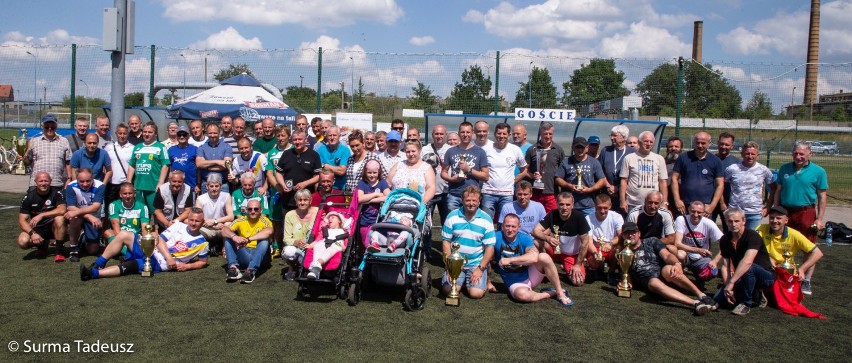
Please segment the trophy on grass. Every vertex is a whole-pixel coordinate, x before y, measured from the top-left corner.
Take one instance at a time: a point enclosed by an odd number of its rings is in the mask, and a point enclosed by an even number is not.
[[[467,259],[459,253],[460,245],[457,241],[452,244],[452,252],[446,259],[446,273],[449,279],[451,285],[451,289],[445,301],[445,304],[451,306],[459,306],[460,302],[459,288],[456,282],[461,273],[464,266],[467,261]]]
[[[622,273],[622,280],[617,284],[618,297],[629,298],[631,297],[632,284],[628,280],[629,271],[634,261],[635,257],[634,253],[630,247],[632,243],[630,239],[624,240],[624,247],[616,256],[620,268]]]
[[[467,178],[467,176],[463,169],[462,170],[461,165],[466,163],[466,156],[464,155],[460,155],[459,158],[459,162],[458,164],[459,170],[457,174],[457,176],[463,178]]]
[[[543,162],[542,158],[546,156],[546,152],[544,155],[540,150],[536,149],[535,153],[537,154],[535,159],[536,163],[536,171],[541,175],[542,171],[541,166]],[[540,176],[533,183],[533,189],[544,189],[544,184]]]
[[[21,129],[21,137],[13,136],[13,142],[14,146],[17,153],[22,159],[16,164],[14,171],[15,175],[26,175],[26,167],[24,164],[23,159],[28,149],[27,129]]]
[[[146,225],[145,230],[146,234],[141,237],[139,241],[144,255],[145,255],[145,260],[141,276],[146,277],[152,277],[152,267],[150,263],[150,259],[155,249],[156,241],[157,237],[152,233],[154,227],[150,225]]]
[[[789,243],[782,244],[783,251],[782,255],[784,259],[783,263],[781,265],[782,268],[792,275],[798,274],[798,267],[793,257],[794,256],[790,249]]]
[[[557,244],[553,249],[553,253],[556,254],[561,254],[561,247],[560,249],[561,241],[559,235],[559,231],[560,227],[556,225],[555,224],[552,228],[554,237],[557,239]]]
[[[584,187],[582,181],[582,170],[580,166],[576,166],[577,179],[576,190],[581,193],[584,189]]]

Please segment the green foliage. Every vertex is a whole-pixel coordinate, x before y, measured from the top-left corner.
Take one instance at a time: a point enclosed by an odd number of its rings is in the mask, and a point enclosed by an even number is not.
[[[772,103],[767,94],[759,90],[757,90],[752,97],[743,111],[742,116],[753,120],[768,119],[773,116],[772,109]]]
[[[437,102],[437,96],[434,95],[430,87],[421,82],[418,82],[416,87],[412,87],[412,94],[406,106],[413,109],[420,109],[426,112],[432,111]]]
[[[494,98],[489,95],[491,91],[492,83],[490,77],[486,78],[481,69],[478,65],[473,65],[468,69],[464,70],[461,76],[461,83],[456,83],[447,101],[447,109],[460,110],[467,114],[487,114],[493,111],[494,107]]]
[[[580,68],[574,71],[569,81],[563,83],[563,96],[561,102],[567,107],[574,108],[591,104],[595,102],[608,100],[629,95],[630,93],[623,85],[625,78],[624,72],[616,70],[615,61],[612,59],[592,59],[588,65],[584,65]]]
[[[643,108],[646,115],[674,116],[676,106],[677,84],[677,66],[672,64],[667,63],[657,67],[638,84],[636,88],[637,92],[643,99]],[[664,107],[667,114],[663,113]]]
[[[247,64],[229,64],[228,68],[224,68],[220,70],[215,74],[213,78],[218,81],[222,81],[224,80],[243,73],[256,78],[251,70]]]
[[[176,102],[180,99],[180,97],[176,95],[171,93],[166,93],[162,99],[161,99],[159,104],[162,106],[168,106],[172,104],[173,104],[173,99],[175,103]]]
[[[693,117],[710,117],[735,118],[739,116],[742,100],[738,90],[731,85],[722,77],[720,72],[713,70],[711,65],[704,66],[689,62],[685,62],[684,67],[684,79],[682,115]],[[662,115],[663,107],[667,106],[671,109],[677,109],[677,64],[662,64],[656,68],[636,86],[637,93],[643,97],[643,104],[647,115]]]
[[[556,87],[554,84],[547,68],[543,68],[533,67],[530,74],[527,82],[520,82],[520,86],[515,96],[515,99],[510,106],[510,108],[524,108],[528,107],[539,108],[557,108],[557,101]]]
[[[144,105],[144,92],[134,92],[132,93],[125,94],[125,107],[140,107]]]
[[[311,88],[295,86],[289,86],[282,92],[284,95],[284,102],[293,108],[302,112],[309,112],[316,111],[316,91]]]
[[[842,104],[834,108],[834,110],[829,115],[830,120],[835,121],[842,122],[849,121],[850,118],[843,105]]]
[[[100,107],[108,104],[108,102],[100,98],[88,98],[88,106],[91,110],[100,108]],[[86,105],[87,100],[85,96],[79,96],[75,96],[76,106],[79,112],[84,110]],[[62,102],[62,107],[70,108],[71,104],[71,99],[69,95],[64,95]]]

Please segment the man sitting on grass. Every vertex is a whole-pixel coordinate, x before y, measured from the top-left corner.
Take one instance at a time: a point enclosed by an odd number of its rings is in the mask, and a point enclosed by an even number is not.
[[[802,284],[802,293],[806,295],[811,295],[812,291],[810,282],[814,269],[816,263],[822,258],[823,254],[821,250],[812,242],[800,232],[792,228],[788,227],[789,217],[788,211],[784,207],[777,206],[770,209],[768,224],[761,225],[757,228],[757,232],[761,235],[770,257],[770,261],[775,265],[783,263],[784,259],[783,254],[786,247],[794,257],[799,250],[805,255],[803,263],[798,268],[798,277]]]
[[[156,237],[154,252],[150,259],[153,272],[170,271],[187,271],[207,267],[209,246],[200,231],[201,226],[204,220],[204,215],[202,209],[193,207],[185,223],[177,222]],[[145,258],[139,241],[140,235],[127,231],[121,231],[107,246],[102,255],[88,268],[81,264],[80,269],[81,281],[93,279],[122,276],[140,273],[144,267]],[[109,259],[119,254],[125,245],[128,249],[124,262],[119,265],[105,267]]]
[[[61,187],[51,187],[51,176],[46,171],[36,172],[34,179],[36,186],[28,191],[21,203],[18,220],[21,230],[17,240],[18,246],[23,249],[28,249],[36,247],[36,255],[41,258],[46,257],[49,240],[56,238],[56,253],[54,263],[64,262],[62,247],[64,243],[65,227],[64,215],[66,211],[65,197]]]
[[[520,302],[533,302],[555,297],[564,306],[572,306],[573,302],[567,295],[560,282],[557,269],[552,259],[545,253],[540,253],[534,244],[532,236],[524,232],[519,232],[520,226],[520,218],[515,214],[510,213],[505,216],[501,227],[502,231],[496,235],[495,251],[498,253],[496,270],[501,276],[513,299]],[[542,289],[540,293],[532,290],[544,281],[545,276],[556,288]]]
[[[745,215],[743,211],[737,208],[729,208],[724,212],[725,220],[728,225],[728,231],[720,240],[720,252],[723,258],[723,263],[731,275],[726,280],[724,289],[715,295],[716,302],[735,305],[732,314],[743,316],[748,314],[753,306],[765,307],[767,302],[762,290],[771,287],[775,281],[775,276],[767,249],[757,231],[745,228]]]
[[[623,247],[625,239],[632,241],[630,248],[635,252],[635,261],[630,269],[632,281],[637,281],[650,292],[659,295],[667,300],[679,303],[693,308],[695,314],[701,316],[718,307],[715,301],[700,290],[684,275],[682,265],[678,260],[675,254],[670,252],[662,241],[657,237],[641,238],[638,226],[632,222],[627,222],[623,225],[619,245]],[[697,295],[699,299],[694,299],[680,291],[679,289],[685,290]],[[678,288],[670,287],[667,282],[673,284]]]
[[[68,230],[71,244],[70,258],[71,262],[79,262],[79,256],[80,244],[86,243],[85,251],[94,255],[98,250],[103,225],[102,220],[104,213],[105,185],[101,182],[94,179],[91,169],[81,168],[77,174],[77,179],[69,183],[66,187],[65,195],[67,210],[64,217],[69,223]]]
[[[466,258],[466,262],[456,281],[451,282],[445,271],[442,281],[442,290],[445,295],[449,294],[452,283],[465,287],[470,298],[479,299],[483,297],[487,291],[487,284],[488,280],[487,267],[494,254],[495,233],[492,219],[483,211],[479,209],[481,193],[478,187],[472,185],[465,188],[463,192],[462,207],[450,212],[442,228],[442,250],[445,258],[450,256],[452,249],[452,243],[460,243],[459,253]]]

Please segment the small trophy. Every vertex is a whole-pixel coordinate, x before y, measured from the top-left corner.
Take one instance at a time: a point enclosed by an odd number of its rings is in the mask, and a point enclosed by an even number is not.
[[[577,180],[576,189],[578,192],[582,192],[584,188],[583,184],[582,183],[582,170],[580,166],[576,166]]]
[[[597,251],[595,252],[594,256],[596,260],[596,261],[600,262],[604,260],[602,250],[603,240],[603,236],[599,235],[597,239],[598,245]]]
[[[555,225],[551,228],[553,229],[553,234],[556,238],[558,242],[556,246],[553,249],[553,253],[556,254],[561,254],[561,247],[560,249],[561,241],[559,235],[559,231],[560,227]]]
[[[542,154],[540,150],[536,149],[536,171],[541,175],[542,171],[541,169],[542,159]],[[534,181],[533,186],[534,189],[544,189],[544,184],[540,176],[539,178],[538,178]]]
[[[629,298],[631,297],[632,284],[628,280],[629,271],[634,261],[635,256],[634,253],[630,247],[632,243],[629,239],[624,241],[624,248],[617,254],[616,259],[617,260],[622,273],[622,280],[617,284],[618,297]]]
[[[466,163],[466,156],[464,155],[460,155],[459,158],[459,164],[458,162],[459,170],[456,176],[463,178],[467,178],[467,176],[465,172],[461,169],[461,165],[465,163]]]
[[[21,129],[21,137],[13,136],[13,142],[14,146],[17,153],[22,159],[16,164],[14,172],[15,175],[26,175],[26,166],[24,165],[23,158],[27,152],[28,148],[27,129]]]
[[[445,304],[449,306],[459,306],[460,302],[459,288],[456,282],[461,273],[464,266],[467,261],[467,259],[459,253],[460,244],[457,241],[452,244],[452,252],[446,259],[446,273],[450,281],[451,287],[450,292],[445,301]]]
[[[141,276],[146,277],[152,277],[152,267],[150,263],[150,259],[155,249],[156,241],[156,237],[152,232],[154,227],[150,225],[146,225],[145,230],[146,234],[141,237],[139,241],[144,255],[145,255],[145,260]]]
[[[789,245],[786,243],[782,245],[783,249],[782,255],[784,259],[783,263],[781,265],[782,268],[792,275],[798,274],[798,268],[793,257],[793,253],[790,250]]]
[[[229,181],[234,178],[232,171],[232,160],[230,159],[226,159],[224,160],[225,164],[225,167],[227,171],[227,178]]]

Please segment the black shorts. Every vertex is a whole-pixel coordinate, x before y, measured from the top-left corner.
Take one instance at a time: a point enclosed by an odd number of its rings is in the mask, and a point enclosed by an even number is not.
[[[55,238],[53,234],[53,223],[54,219],[50,218],[45,220],[44,220],[38,225],[33,228],[34,232],[39,234],[44,240],[50,240]]]
[[[641,271],[631,271],[631,276],[635,282],[639,282],[642,286],[642,287],[647,289],[649,282],[654,278],[660,278],[661,274],[661,270],[658,266],[657,268],[646,269]]]

